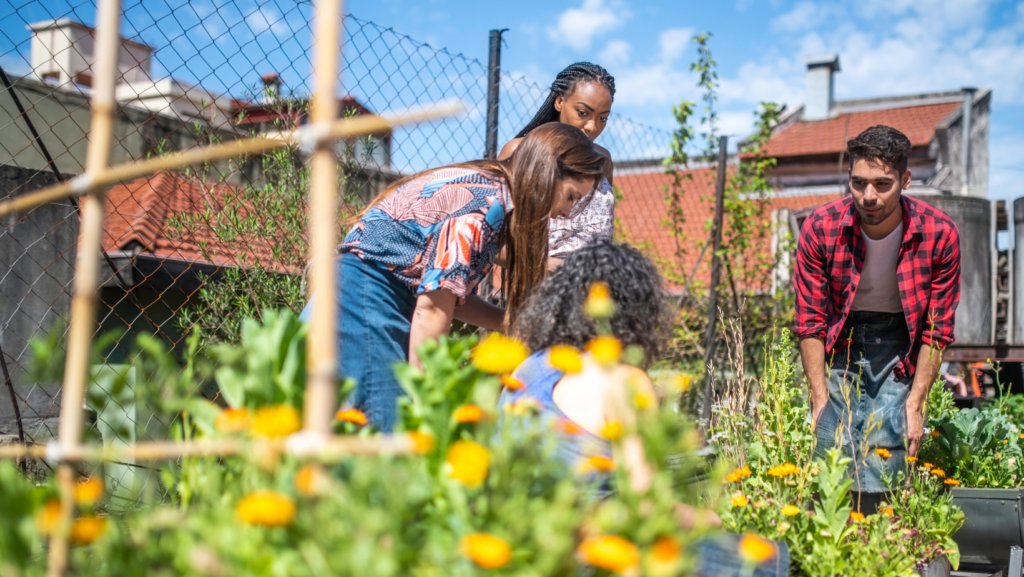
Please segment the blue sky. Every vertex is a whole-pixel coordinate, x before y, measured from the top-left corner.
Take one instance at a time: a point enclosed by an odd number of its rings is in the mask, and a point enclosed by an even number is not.
[[[836,77],[836,96],[841,99],[960,89],[964,85],[993,88],[994,100],[990,138],[990,196],[997,199],[1024,196],[1024,2],[989,0],[844,0],[829,2],[766,0],[727,0],[722,2],[601,0],[486,2],[475,0],[348,0],[346,12],[457,55],[486,62],[488,30],[507,27],[502,69],[545,87],[559,70],[573,61],[588,60],[602,64],[617,78],[616,112],[667,131],[673,128],[669,107],[680,101],[699,98],[689,66],[697,54],[690,39],[695,32],[712,31],[712,49],[719,66],[721,127],[724,133],[742,137],[750,132],[752,113],[763,99],[799,106],[804,97],[805,57],[838,51],[843,69]],[[289,83],[308,73],[308,66],[298,62],[308,45],[309,4],[280,0],[123,0],[129,8],[123,28],[158,47],[156,71],[238,96],[265,71],[278,70]],[[0,0],[0,59],[9,72],[24,73],[27,63],[26,22],[70,14],[89,24],[94,19],[92,0]],[[376,110],[401,107],[405,98],[362,92]],[[380,85],[401,78],[378,69],[379,77],[366,85]],[[346,77],[346,84],[370,72],[356,65]],[[479,96],[481,86],[457,86],[470,97]],[[464,70],[479,70],[479,65],[450,59]],[[469,152],[482,147],[475,134]],[[502,139],[515,127],[502,125]],[[425,88],[418,98],[433,98]],[[373,42],[365,41],[359,49],[367,50]],[[480,109],[470,115],[479,123]]]

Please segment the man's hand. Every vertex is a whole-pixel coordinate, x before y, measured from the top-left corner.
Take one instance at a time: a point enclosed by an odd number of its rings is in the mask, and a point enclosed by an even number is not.
[[[908,456],[916,457],[920,448],[921,443],[923,436],[923,428],[924,424],[923,413],[923,402],[915,398],[911,397],[908,401],[906,406],[908,450]]]
[[[812,391],[811,401],[812,413],[812,431],[816,428],[817,423],[821,413],[827,404],[828,402],[828,395],[817,395]]]

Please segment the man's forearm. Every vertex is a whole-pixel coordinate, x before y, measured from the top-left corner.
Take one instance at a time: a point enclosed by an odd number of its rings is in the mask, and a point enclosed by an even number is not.
[[[825,361],[825,348],[823,339],[814,337],[809,338],[802,338],[799,343],[805,376],[809,384],[812,407],[812,415],[815,422],[828,400],[827,379]]]
[[[920,410],[925,406],[931,387],[938,375],[941,365],[941,351],[928,346],[922,346],[917,361],[915,374],[908,400],[908,407]]]

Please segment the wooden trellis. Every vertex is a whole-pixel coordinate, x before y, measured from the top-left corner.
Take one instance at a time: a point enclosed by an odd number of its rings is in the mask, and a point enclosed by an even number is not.
[[[0,216],[22,213],[49,202],[84,195],[63,389],[58,442],[47,445],[14,445],[0,448],[0,458],[36,457],[59,463],[57,474],[61,498],[61,522],[50,540],[48,575],[58,577],[66,573],[68,561],[68,537],[74,509],[73,496],[75,477],[72,461],[157,460],[182,457],[234,455],[252,450],[269,450],[314,458],[330,458],[345,455],[398,453],[410,451],[412,444],[404,435],[366,438],[332,436],[330,426],[336,399],[336,313],[335,258],[337,231],[337,161],[332,147],[337,140],[363,134],[379,133],[398,125],[456,114],[461,108],[458,103],[440,103],[430,107],[389,116],[366,116],[337,120],[337,79],[342,0],[319,0],[316,26],[315,89],[310,124],[280,138],[253,137],[110,168],[109,162],[116,108],[115,93],[121,12],[121,0],[100,0],[97,17],[93,92],[90,103],[92,115],[85,171],[71,181],[0,203]],[[270,151],[290,145],[312,151],[309,219],[311,291],[319,296],[308,336],[307,375],[303,429],[289,438],[245,441],[217,439],[204,441],[140,443],[130,447],[88,446],[82,444],[83,404],[88,381],[91,344],[96,318],[105,195],[108,186],[149,174],[202,162]]]

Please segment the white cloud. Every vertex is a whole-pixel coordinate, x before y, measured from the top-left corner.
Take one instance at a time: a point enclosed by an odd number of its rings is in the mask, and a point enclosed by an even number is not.
[[[695,31],[691,28],[677,28],[663,31],[659,37],[661,52],[662,61],[671,62],[681,57],[684,52],[691,42]]]
[[[289,28],[282,16],[273,7],[265,5],[258,8],[245,16],[245,20],[255,35],[269,31],[276,35],[281,35],[289,32]]]
[[[598,61],[602,66],[606,67],[617,65],[623,65],[629,61],[632,46],[627,42],[620,40],[612,40],[606,46],[598,55]]]
[[[829,5],[806,1],[798,3],[790,12],[774,18],[771,24],[773,32],[801,32],[816,27],[824,22],[831,10]]]
[[[584,0],[581,7],[568,9],[559,16],[556,26],[548,30],[551,39],[569,46],[578,51],[584,51],[589,49],[593,38],[598,34],[612,30],[618,27],[631,16],[630,12],[623,6],[615,0]]]

